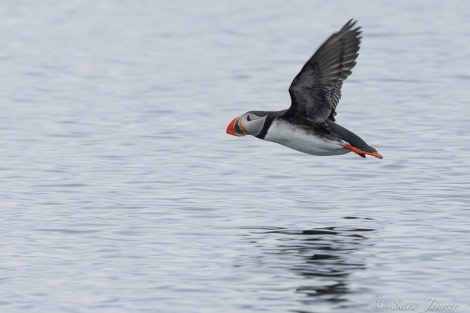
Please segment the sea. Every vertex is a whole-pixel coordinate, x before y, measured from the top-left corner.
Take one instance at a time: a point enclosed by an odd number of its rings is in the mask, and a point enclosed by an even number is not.
[[[5,0],[0,3],[0,290],[0,313],[181,313],[294,312],[298,313],[357,312],[470,312],[470,1],[333,1],[299,0],[290,1],[88,0]],[[333,32],[337,31],[352,17],[362,29],[361,49],[352,75],[344,82],[336,120],[378,150],[385,158],[362,158],[353,153],[337,156],[312,156],[252,137],[233,137],[224,133],[232,118],[251,110],[281,110],[290,107],[289,85],[304,63]]]

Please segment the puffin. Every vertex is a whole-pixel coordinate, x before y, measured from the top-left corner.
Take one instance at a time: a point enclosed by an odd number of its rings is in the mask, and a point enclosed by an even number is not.
[[[382,159],[382,155],[357,135],[335,122],[336,108],[341,97],[341,89],[343,81],[347,79],[356,63],[361,39],[361,28],[357,25],[355,20],[351,19],[337,32],[332,34],[318,49],[302,68],[292,82],[289,88],[291,103],[290,108],[279,111],[249,111],[233,119],[227,126],[226,133],[237,137],[251,135],[260,139],[280,144],[304,153],[321,156],[338,155],[345,154],[351,151],[364,158],[368,155]]]

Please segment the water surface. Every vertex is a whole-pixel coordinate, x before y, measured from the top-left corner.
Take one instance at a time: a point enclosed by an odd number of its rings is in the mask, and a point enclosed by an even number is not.
[[[455,312],[468,312],[470,239],[469,222],[470,141],[469,36],[470,5],[466,2],[332,2],[298,1],[282,3],[239,1],[164,2],[50,1],[4,2],[0,7],[0,67],[3,78],[0,88],[0,198],[2,206],[0,254],[0,311],[7,312],[348,312],[397,311],[417,305],[416,311],[424,311],[430,301],[456,306]],[[358,64],[344,86],[336,120],[378,149],[385,159],[360,158],[352,154],[329,157],[310,156],[254,138],[234,138],[225,134],[225,126],[234,117],[248,110],[279,110],[289,107],[288,85],[315,48],[353,16],[364,29]]]

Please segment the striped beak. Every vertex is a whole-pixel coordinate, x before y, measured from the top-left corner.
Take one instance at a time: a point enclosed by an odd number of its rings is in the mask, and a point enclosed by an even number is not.
[[[244,126],[240,123],[241,116],[239,116],[235,118],[228,124],[226,131],[226,133],[235,136],[244,136],[246,135]]]

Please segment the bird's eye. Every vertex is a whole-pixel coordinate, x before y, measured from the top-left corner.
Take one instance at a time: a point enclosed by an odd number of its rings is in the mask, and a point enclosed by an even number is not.
[[[250,115],[247,115],[247,121],[251,121]]]

